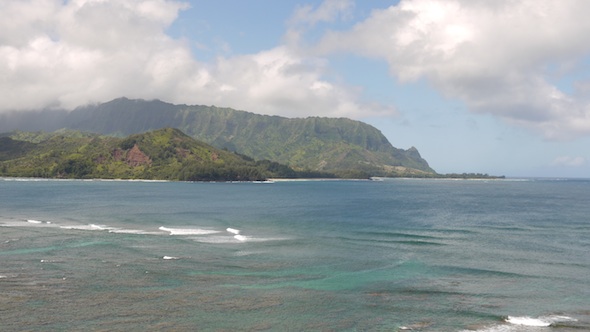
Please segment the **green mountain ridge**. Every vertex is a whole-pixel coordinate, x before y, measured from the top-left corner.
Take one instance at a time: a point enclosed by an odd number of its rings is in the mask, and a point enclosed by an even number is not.
[[[0,132],[17,129],[51,131],[62,128],[119,136],[135,134],[166,127],[177,128],[195,139],[208,143],[218,148],[237,152],[260,160],[265,159],[287,165],[298,171],[330,172],[345,177],[390,176],[421,176],[436,173],[413,147],[407,150],[394,148],[378,129],[362,122],[343,118],[288,118],[277,116],[260,115],[248,112],[212,106],[175,105],[157,100],[148,101],[120,98],[104,103],[79,107],[70,112],[60,111],[42,111],[28,117],[24,113],[0,116]]]
[[[0,176],[21,177],[65,178],[137,179],[196,181],[247,181],[264,180],[270,178],[288,178],[306,176],[331,176],[326,174],[299,173],[284,165],[269,161],[258,161],[229,151],[218,149],[190,137],[177,129],[167,128],[121,138],[84,133],[76,131],[61,131],[53,133],[39,133],[17,132],[0,138]]]

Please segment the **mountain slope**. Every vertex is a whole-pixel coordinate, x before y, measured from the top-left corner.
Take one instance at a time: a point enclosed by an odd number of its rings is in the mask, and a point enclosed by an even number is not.
[[[106,103],[80,107],[69,113],[60,112],[54,113],[55,118],[48,119],[46,127],[40,126],[39,118],[52,115],[48,111],[36,113],[35,121],[28,122],[22,118],[5,116],[7,121],[12,127],[0,127],[0,132],[15,129],[52,131],[63,127],[71,129],[121,136],[167,127],[178,128],[192,137],[218,147],[241,153],[259,159],[266,159],[289,165],[295,169],[334,172],[342,176],[393,176],[435,173],[414,147],[408,150],[398,149],[392,146],[379,130],[365,123],[343,118],[288,118],[262,115],[225,108],[201,106],[174,105],[160,101],[130,100],[123,97]]]
[[[0,137],[0,176],[44,177],[51,178],[103,178],[150,179],[200,181],[239,181],[261,180],[271,177],[295,177],[299,175],[289,167],[268,161],[258,161],[227,151],[217,149],[205,143],[194,140],[177,129],[167,128],[121,138],[67,131],[50,134],[40,133],[16,133],[8,137]]]

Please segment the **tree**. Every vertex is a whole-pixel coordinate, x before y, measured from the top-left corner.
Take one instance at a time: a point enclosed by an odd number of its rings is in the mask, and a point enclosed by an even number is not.
[[[88,160],[81,158],[75,158],[69,158],[57,165],[55,171],[58,176],[63,176],[71,178],[82,178],[86,177],[93,172],[94,166],[92,162]]]

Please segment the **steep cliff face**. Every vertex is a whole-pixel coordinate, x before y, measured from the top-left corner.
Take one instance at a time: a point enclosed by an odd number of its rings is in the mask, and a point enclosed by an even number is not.
[[[106,103],[78,108],[69,113],[57,116],[61,120],[57,126],[78,130],[94,132],[103,134],[123,136],[166,127],[178,128],[192,137],[210,144],[216,147],[233,151],[258,159],[266,159],[289,165],[296,169],[304,170],[346,172],[361,172],[376,176],[401,175],[396,169],[402,168],[427,173],[435,173],[414,147],[408,150],[395,148],[379,130],[365,123],[344,118],[288,118],[262,115],[226,108],[203,106],[174,105],[160,101],[130,100],[123,97]],[[46,122],[54,127],[33,129],[55,130],[55,120]],[[25,123],[12,118],[10,123]],[[37,117],[46,116],[42,111]]]

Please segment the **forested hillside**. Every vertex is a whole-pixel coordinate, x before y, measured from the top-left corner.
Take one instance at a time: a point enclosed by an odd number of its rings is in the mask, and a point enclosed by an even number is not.
[[[208,143],[218,148],[233,151],[259,159],[266,159],[288,165],[297,170],[305,170],[329,172],[348,177],[385,176],[421,176],[435,173],[414,147],[406,150],[394,148],[379,130],[365,123],[344,118],[288,118],[262,115],[212,106],[197,106],[175,105],[156,100],[150,101],[121,98],[109,102],[81,107],[70,112],[53,110],[0,115],[0,132],[18,129],[26,131],[52,131],[62,128],[92,132],[120,137],[166,127],[177,128],[194,138]]]
[[[224,150],[218,149],[189,137],[177,129],[167,128],[121,138],[82,133],[75,131],[63,131],[49,134],[41,133],[16,132],[0,138],[0,176],[27,177],[62,178],[143,179],[178,180],[191,181],[243,181],[264,180],[270,178],[285,178],[319,176],[334,176],[330,174],[296,172],[288,166],[269,161],[256,161],[248,157]]]

